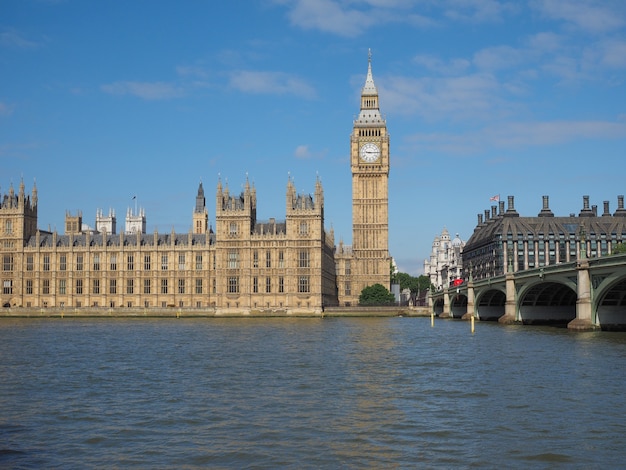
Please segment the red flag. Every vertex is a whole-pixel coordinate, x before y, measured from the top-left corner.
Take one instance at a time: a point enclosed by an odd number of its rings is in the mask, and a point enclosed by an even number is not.
[[[498,195],[497,195],[490,197],[490,201],[498,202],[500,197],[499,193]]]

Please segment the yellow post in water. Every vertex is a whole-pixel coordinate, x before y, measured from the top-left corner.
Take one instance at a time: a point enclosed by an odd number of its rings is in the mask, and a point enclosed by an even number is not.
[[[434,327],[434,312],[431,312],[431,327]]]
[[[473,335],[475,328],[475,322],[474,315],[472,315],[471,318],[471,332]]]

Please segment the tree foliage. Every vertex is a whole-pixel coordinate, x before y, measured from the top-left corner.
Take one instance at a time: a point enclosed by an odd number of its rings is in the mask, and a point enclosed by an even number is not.
[[[614,254],[621,254],[626,253],[626,244],[622,242],[621,242],[619,243],[618,243],[613,247],[612,252]]]
[[[393,294],[381,284],[374,284],[363,289],[359,297],[359,305],[364,306],[380,306],[395,305],[395,298]]]
[[[396,278],[400,286],[401,291],[408,289],[411,294],[411,304],[416,305],[416,300],[420,297],[420,293],[424,293],[428,289],[434,290],[434,288],[431,284],[429,276],[421,275],[417,278],[406,273],[397,273]]]

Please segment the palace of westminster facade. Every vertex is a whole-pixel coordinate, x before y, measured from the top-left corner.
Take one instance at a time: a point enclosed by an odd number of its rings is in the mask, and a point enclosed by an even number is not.
[[[388,204],[389,138],[385,121],[379,111],[378,92],[373,80],[370,56],[365,84],[361,93],[360,114],[354,122],[350,142],[350,158],[352,174],[352,246],[335,245],[333,232],[324,229],[324,198],[322,184],[317,179],[313,195],[298,194],[291,180],[286,185],[286,220],[261,222],[256,219],[256,189],[247,182],[241,194],[233,194],[219,182],[216,189],[215,232],[209,226],[203,186],[199,185],[190,233],[145,233],[145,213],[128,210],[125,231],[117,234],[115,216],[111,211],[107,217],[97,211],[95,230],[83,230],[82,215],[66,214],[64,234],[37,229],[38,195],[36,185],[28,195],[22,180],[17,191],[11,185],[8,194],[0,195],[0,256],[2,260],[0,302],[1,307],[30,308],[155,308],[170,307],[212,310],[218,314],[281,311],[288,313],[321,313],[326,306],[356,306],[362,288],[378,283],[390,288],[390,257],[388,249]]]

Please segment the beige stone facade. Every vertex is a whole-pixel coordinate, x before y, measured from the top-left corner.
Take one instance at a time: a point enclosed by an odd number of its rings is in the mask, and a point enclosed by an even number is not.
[[[359,296],[363,288],[378,283],[390,289],[391,258],[388,247],[388,183],[390,164],[389,136],[386,123],[380,113],[378,92],[373,80],[370,57],[366,81],[361,94],[361,106],[359,116],[354,122],[350,142],[350,160],[352,175],[352,219],[353,233],[352,246],[338,245],[335,257],[337,265],[338,296],[340,305],[357,305]]]
[[[314,194],[298,194],[291,180],[287,182],[285,219],[260,221],[256,217],[257,200],[256,189],[246,182],[242,193],[233,194],[219,182],[216,189],[215,232],[208,228],[208,216],[202,183],[199,185],[189,233],[145,233],[145,214],[143,210],[127,213],[126,230],[115,233],[116,221],[112,210],[107,217],[98,210],[95,229],[83,227],[82,214],[66,214],[65,234],[37,230],[37,188],[28,196],[22,181],[16,194],[11,185],[10,192],[0,198],[0,255],[2,259],[0,306],[21,308],[169,308],[211,310],[216,314],[243,313],[321,313],[326,306],[356,306],[363,287],[379,283],[389,288],[390,260],[388,249],[388,203],[389,137],[378,107],[378,93],[373,81],[370,61],[361,100],[361,109],[350,139],[353,201],[353,246],[335,245],[334,234],[324,229],[324,196],[321,182],[317,179]]]
[[[22,182],[17,194],[12,190],[4,197],[0,211],[2,250],[2,287],[1,302],[3,306],[35,308],[57,307],[78,308],[92,307],[129,308],[174,307],[181,308],[214,309],[217,313],[266,311],[301,312],[321,312],[325,305],[337,305],[333,251],[333,236],[323,229],[323,186],[317,181],[314,195],[298,195],[291,180],[287,186],[287,213],[285,221],[256,221],[256,191],[248,183],[241,194],[233,195],[219,183],[217,190],[216,233],[204,230],[206,207],[197,205],[192,217],[194,230],[188,233],[118,234],[77,230],[82,217],[67,215],[65,235],[37,230],[37,190],[33,190],[32,196],[26,195]]]

